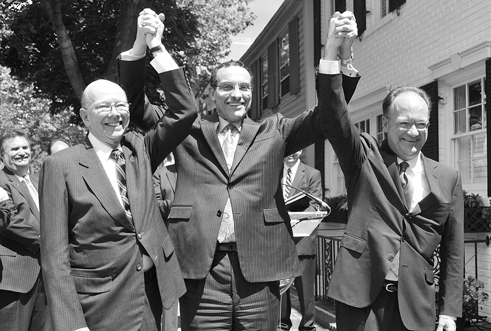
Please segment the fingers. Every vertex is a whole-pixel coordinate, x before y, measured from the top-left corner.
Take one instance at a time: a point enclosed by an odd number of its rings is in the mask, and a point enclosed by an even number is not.
[[[148,33],[155,34],[158,30],[163,28],[163,22],[165,19],[165,15],[161,13],[157,15],[152,9],[146,8],[139,13],[138,22],[139,31],[145,34]]]
[[[333,32],[337,38],[348,38],[352,39],[356,38],[358,33],[357,28],[356,20],[354,16],[351,12],[347,11],[343,13],[338,15],[330,20],[334,25]]]

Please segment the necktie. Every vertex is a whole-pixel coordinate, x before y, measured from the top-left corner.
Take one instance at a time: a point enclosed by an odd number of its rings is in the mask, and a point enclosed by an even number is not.
[[[226,160],[227,166],[230,172],[231,167],[232,167],[234,155],[236,147],[234,143],[233,142],[233,137],[237,132],[238,134],[238,130],[236,126],[232,124],[227,124],[229,125],[225,126],[222,132],[225,133],[225,137],[223,142],[221,146]]]
[[[23,182],[26,186],[28,190],[38,209],[39,211],[39,196],[37,191],[32,183],[28,177],[26,176],[27,177],[23,177]]]
[[[288,197],[290,190],[290,189],[291,184],[292,184],[292,172],[291,168],[288,168],[287,173],[287,177],[285,183],[290,186],[286,186],[286,185],[284,187],[284,199],[286,200],[287,196]]]
[[[409,166],[409,164],[405,161],[400,163],[399,168],[399,173],[400,177],[406,204],[408,207],[408,209],[411,209],[412,203],[413,198],[414,188],[413,184],[411,180],[407,175],[406,171]]]
[[[127,216],[129,220],[132,220],[132,215],[130,210],[129,201],[127,195],[126,179],[125,172],[125,161],[124,156],[121,150],[116,149],[111,152],[110,157],[115,160],[116,166],[117,182],[123,204],[124,209]]]
[[[230,237],[234,234],[234,226],[233,213],[230,198],[230,196],[227,200],[222,216],[221,224],[217,238],[218,242],[222,242],[226,239]],[[233,124],[229,124],[221,131],[225,133],[225,138],[221,146],[225,157],[229,172],[232,166],[234,155],[236,147],[233,141],[233,135],[239,132],[237,128]]]

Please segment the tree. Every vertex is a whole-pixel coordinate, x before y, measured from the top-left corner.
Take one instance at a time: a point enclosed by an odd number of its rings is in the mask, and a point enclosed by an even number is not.
[[[98,78],[116,79],[116,56],[122,51],[131,48],[136,32],[136,18],[143,8],[147,7],[166,14],[165,29],[163,41],[167,49],[181,62],[188,58],[186,65],[192,75],[191,82],[197,96],[205,83],[199,82],[199,77],[206,77],[206,71],[227,54],[231,41],[229,37],[240,32],[251,23],[254,17],[247,7],[250,0],[159,0],[106,0],[102,1],[84,0],[38,0],[24,1],[8,0],[0,3],[0,17],[3,23],[3,31],[0,35],[0,64],[9,67],[13,76],[25,82],[34,84],[33,96],[47,99],[50,103],[50,109],[53,114],[63,109],[72,108],[78,112],[80,96],[87,83]],[[147,93],[152,102],[163,103],[159,88],[158,76],[154,75],[147,79]]]
[[[47,152],[50,142],[55,138],[62,138],[74,145],[80,142],[84,139],[85,131],[83,128],[75,124],[73,111],[64,110],[54,115],[49,113],[49,100],[40,98],[33,97],[38,93],[34,85],[17,81],[10,76],[9,69],[4,67],[0,66],[0,132],[8,128],[15,128],[25,131],[31,142],[33,166],[34,164],[34,170],[38,170]]]

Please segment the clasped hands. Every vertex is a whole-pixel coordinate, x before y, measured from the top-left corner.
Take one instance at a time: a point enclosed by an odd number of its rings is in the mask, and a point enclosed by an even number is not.
[[[151,49],[152,48],[161,45],[161,41],[163,32],[165,27],[163,23],[165,19],[165,15],[162,13],[158,14],[154,11],[148,8],[146,8],[139,13],[137,24],[137,35],[134,44],[133,49],[133,53],[138,54],[144,54],[147,46]]]
[[[358,35],[356,20],[353,13],[348,11],[342,13],[336,12],[334,13],[329,22],[328,35],[325,44],[323,58],[325,60],[337,60],[338,55],[340,59],[347,59],[351,57],[351,48],[354,41]]]

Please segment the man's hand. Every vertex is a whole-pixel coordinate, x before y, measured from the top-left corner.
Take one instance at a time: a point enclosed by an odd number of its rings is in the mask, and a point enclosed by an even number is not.
[[[325,45],[323,59],[333,61],[337,60],[338,54],[341,59],[348,59],[351,55],[351,47],[358,34],[356,21],[353,13],[347,11],[341,14],[337,11],[330,20],[327,39]]]
[[[151,48],[160,44],[161,44],[161,39],[164,28],[163,22],[165,18],[164,14],[157,15],[153,10],[146,8],[140,12],[138,17],[137,24],[137,34],[132,50],[132,55],[144,55],[146,50],[147,45]]]
[[[162,41],[161,42],[163,32],[165,27],[163,23],[165,19],[165,14],[161,13],[157,15],[153,10],[146,8],[148,9],[144,9],[140,15],[138,20],[141,24],[145,31],[145,38],[147,46],[150,48],[161,45]]]
[[[441,316],[439,317],[438,326],[436,330],[437,331],[444,331],[442,330],[451,331],[456,331],[456,325],[455,321],[451,318],[446,316]]]

